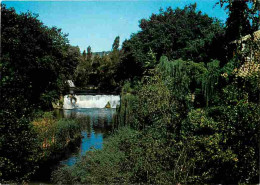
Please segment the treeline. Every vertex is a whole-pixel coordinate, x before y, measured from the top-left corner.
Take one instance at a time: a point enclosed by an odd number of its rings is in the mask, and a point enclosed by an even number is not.
[[[111,52],[106,52],[102,55],[92,53],[90,45],[87,49],[87,52],[84,50],[81,56],[78,64],[72,79],[75,83],[76,87],[81,88],[92,86],[100,90],[100,91],[109,92],[119,91],[119,80],[117,74],[117,68],[120,58],[122,51],[119,50],[119,46],[120,38],[121,37],[117,36],[114,41]]]
[[[195,5],[187,6],[183,9],[174,9],[161,10],[159,14],[152,14],[150,18],[141,20],[140,25],[141,31],[132,35],[130,39],[123,43],[121,56],[117,68],[117,73],[123,86],[121,90],[121,104],[117,111],[116,119],[119,130],[105,142],[103,150],[90,152],[73,166],[60,168],[53,173],[53,181],[57,183],[91,183],[95,184],[120,183],[168,184],[207,183],[235,184],[240,183],[259,183],[259,141],[260,119],[260,84],[259,32],[254,32],[259,29],[259,4],[255,1],[219,1],[220,5],[226,7],[229,15],[225,26],[216,19],[211,18],[197,10]]]
[[[59,97],[67,91],[68,86],[66,80],[71,79],[78,64],[80,55],[80,49],[69,45],[67,37],[60,29],[54,27],[50,28],[46,26],[36,18],[38,17],[30,13],[17,14],[13,8],[7,9],[5,5],[1,3],[1,33],[0,92],[0,119],[0,183],[21,182],[28,182],[43,160],[47,161],[50,155],[65,148],[70,141],[80,137],[80,130],[78,122],[71,120],[58,120],[51,117],[46,118],[43,111],[48,111],[52,109],[52,102],[58,101]],[[66,135],[62,136],[61,132]]]
[[[146,70],[154,68],[161,56],[166,56],[172,59],[177,59],[181,58],[187,60],[191,60],[196,62],[209,61],[212,59],[217,59],[221,60],[225,56],[224,43],[225,42],[223,25],[217,20],[201,14],[201,12],[195,13],[195,5],[192,7],[186,7],[185,10],[178,9],[174,12],[170,7],[164,13],[162,9],[159,15],[152,14],[150,22],[144,19],[140,21],[140,27],[142,31],[136,34],[132,34],[131,39],[124,41],[121,50],[119,47],[120,36],[116,37],[112,46],[111,52],[102,56],[93,54],[90,46],[81,54],[80,61],[74,74],[73,79],[77,87],[85,87],[91,85],[101,90],[110,91],[119,90],[127,80],[133,81],[140,80],[144,74]],[[150,54],[154,55],[156,61],[152,63]],[[179,16],[177,20],[171,17],[176,13],[175,17]],[[165,17],[170,17],[170,19],[164,18]],[[158,25],[154,24],[158,21]]]

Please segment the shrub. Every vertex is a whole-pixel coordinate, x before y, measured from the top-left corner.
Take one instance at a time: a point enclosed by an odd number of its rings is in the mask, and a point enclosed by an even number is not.
[[[90,117],[83,117],[83,116],[76,118],[63,118],[58,120],[53,117],[53,113],[51,112],[46,112],[41,116],[34,120],[32,124],[33,124],[35,130],[38,135],[39,144],[43,151],[43,156],[48,159],[48,157],[52,154],[56,152],[59,152],[65,149],[71,141],[73,143],[77,138],[81,137],[81,132],[87,125],[90,121]]]

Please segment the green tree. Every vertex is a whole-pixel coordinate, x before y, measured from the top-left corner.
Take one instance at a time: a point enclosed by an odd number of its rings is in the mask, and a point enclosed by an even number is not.
[[[119,36],[117,37],[116,37],[112,46],[112,52],[111,52],[107,55],[102,56],[101,60],[100,61],[100,65],[98,66],[99,76],[99,88],[104,91],[111,92],[111,91],[114,92],[114,91],[119,89],[118,87],[118,85],[117,76],[118,78],[117,71],[118,73],[117,68],[120,61],[121,53],[121,52],[119,49],[119,40],[120,40]]]
[[[250,19],[249,19],[247,2],[246,1],[242,1],[238,0],[240,1],[235,1],[229,4],[228,8],[229,10],[229,16],[226,22],[227,27],[226,30],[226,36],[230,42],[235,40],[241,38],[241,37],[251,33],[256,30],[253,29],[250,24]]]
[[[28,13],[17,14],[14,9],[8,9],[1,3],[1,14],[2,18],[1,27],[1,47],[2,53],[0,67],[1,65],[1,75],[0,84],[1,92],[0,97],[1,101],[0,110],[0,116],[1,120],[0,127],[1,136],[0,143],[0,176],[1,181],[20,181],[27,180],[36,168],[36,163],[39,157],[37,157],[37,143],[35,134],[32,129],[30,122],[32,119],[34,110],[41,108],[45,110],[51,108],[51,102],[57,100],[66,87],[66,80],[71,78],[77,65],[79,54],[78,49],[69,45],[65,34],[63,34],[59,28],[49,28],[39,21],[35,15]]]
[[[86,50],[84,50],[82,54],[83,60],[86,60],[87,58]]]
[[[92,47],[88,46],[87,51],[87,55],[86,60],[91,63],[92,57],[92,53],[91,48]]]
[[[68,41],[65,34],[62,33],[60,29],[54,28],[49,28],[43,25],[36,17],[29,13],[17,15],[13,9],[7,9],[3,5],[2,12],[2,16],[4,19],[2,23],[2,58],[1,62],[2,66],[2,77],[1,84],[2,88],[8,88],[17,87],[26,89],[26,93],[22,95],[32,104],[40,105],[45,108],[49,108],[50,104],[43,99],[50,97],[50,100],[58,99],[63,87],[59,85],[66,81],[73,74],[78,62],[77,53],[74,52],[71,46],[69,46]],[[28,26],[18,26],[26,24]]]
[[[118,36],[117,36],[114,41],[112,47],[112,51],[118,50],[119,48],[120,37]]]
[[[89,82],[91,77],[90,76],[91,73],[93,69],[91,63],[85,59],[84,59],[83,55],[80,59],[80,61],[75,71],[74,76],[74,81],[76,86],[79,87],[85,87],[87,86]]]
[[[142,19],[139,24],[141,31],[136,34],[133,34],[130,39],[124,42],[122,49],[123,53],[122,60],[119,67],[119,75],[121,75],[123,79],[133,78],[133,76],[141,76],[145,68],[145,64],[149,57],[148,53],[151,49],[156,55],[157,62],[163,54],[170,59],[177,59],[181,58],[186,61],[189,60],[196,62],[210,62],[211,59],[220,59],[224,58],[223,40],[224,30],[222,25],[219,20],[212,18],[196,9],[196,4],[187,6],[182,9],[178,8],[174,10],[170,7],[166,10],[162,11],[158,14],[152,14],[149,19]],[[125,74],[129,71],[130,74]]]

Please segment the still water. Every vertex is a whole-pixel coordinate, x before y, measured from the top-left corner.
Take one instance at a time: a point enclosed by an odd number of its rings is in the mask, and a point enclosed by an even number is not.
[[[86,152],[95,149],[102,149],[103,141],[104,137],[105,137],[111,132],[112,128],[112,122],[113,116],[116,112],[116,109],[112,108],[113,109],[99,108],[90,108],[86,109],[81,109],[63,110],[63,117],[80,117],[84,116],[88,117],[89,122],[86,123],[86,129],[82,131],[82,138],[81,143],[79,149],[76,153],[74,153],[68,158],[60,162],[60,164],[71,166],[72,165],[82,156],[86,155]]]

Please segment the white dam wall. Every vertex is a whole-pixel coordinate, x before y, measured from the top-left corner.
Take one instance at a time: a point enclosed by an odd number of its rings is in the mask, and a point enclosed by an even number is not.
[[[85,108],[105,108],[105,107],[109,101],[111,108],[116,108],[117,105],[120,105],[120,96],[118,95],[78,95],[72,96],[76,98],[71,98],[71,96],[70,95],[66,95],[65,94],[64,99],[63,109]]]

